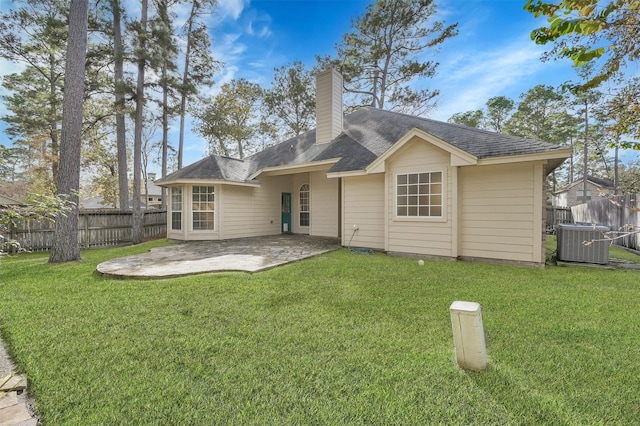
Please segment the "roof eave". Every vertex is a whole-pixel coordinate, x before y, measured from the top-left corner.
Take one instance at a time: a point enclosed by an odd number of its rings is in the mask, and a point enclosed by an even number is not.
[[[414,128],[409,131],[390,147],[381,155],[368,166],[366,168],[367,173],[381,173],[385,171],[385,166],[386,160],[400,150],[415,137],[417,137],[451,154],[451,166],[464,166],[477,164],[478,158],[475,156],[433,135],[417,128]]]
[[[199,185],[206,184],[213,184],[211,185],[221,184],[238,186],[259,187],[261,186],[260,182],[250,179],[243,181],[236,180],[216,179],[192,178],[185,178],[183,179],[178,179],[164,180],[163,178],[163,182],[156,181],[157,185],[165,187],[187,184],[195,184]]]
[[[332,158],[325,160],[279,166],[270,167],[266,167],[258,170],[249,176],[246,180],[252,180],[261,175],[268,176],[274,176],[291,174],[315,171],[327,170],[332,165],[338,162],[342,158]]]
[[[549,167],[547,169],[547,173],[549,173],[562,164],[565,160],[571,156],[571,148],[566,148],[564,149],[559,149],[534,153],[495,157],[483,158],[478,160],[478,165],[491,165],[517,163],[535,161],[545,161]]]

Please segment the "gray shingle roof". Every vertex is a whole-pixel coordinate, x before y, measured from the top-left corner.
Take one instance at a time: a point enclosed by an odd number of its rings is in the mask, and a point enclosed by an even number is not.
[[[518,137],[397,113],[367,107],[356,111],[344,117],[344,131],[329,144],[315,144],[315,130],[310,131],[259,152],[243,160],[239,160],[213,155],[190,165],[163,178],[158,182],[181,179],[222,179],[234,181],[243,181],[259,170],[271,167],[288,166],[336,158],[341,158],[329,171],[340,172],[363,170],[412,129],[416,128],[432,135],[480,159],[488,158],[540,153],[559,150],[565,147]]]

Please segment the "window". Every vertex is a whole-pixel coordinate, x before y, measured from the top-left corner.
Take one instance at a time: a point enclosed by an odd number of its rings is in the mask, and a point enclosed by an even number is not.
[[[214,186],[192,186],[192,227],[194,231],[199,230],[214,230]]]
[[[589,190],[585,193],[587,194],[586,199],[585,201],[583,195],[583,190],[578,190],[576,193],[577,197],[577,201],[585,202],[586,201],[590,201],[592,198],[591,190],[590,192]]]
[[[442,172],[429,172],[425,173],[403,174],[397,175],[396,188],[396,217],[442,217],[443,213],[443,191]]]
[[[299,217],[299,223],[301,227],[305,227],[309,226],[310,220],[310,189],[309,184],[304,184],[300,187],[299,196],[299,206],[300,210]]]
[[[182,187],[171,187],[171,230],[182,230]]]

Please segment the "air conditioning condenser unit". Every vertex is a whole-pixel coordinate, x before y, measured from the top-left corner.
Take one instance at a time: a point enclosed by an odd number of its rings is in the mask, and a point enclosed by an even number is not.
[[[557,227],[557,258],[561,261],[578,262],[600,264],[607,264],[609,261],[609,251],[610,241],[605,238],[605,233],[609,231],[609,228],[605,226],[583,225],[577,224],[559,224]]]

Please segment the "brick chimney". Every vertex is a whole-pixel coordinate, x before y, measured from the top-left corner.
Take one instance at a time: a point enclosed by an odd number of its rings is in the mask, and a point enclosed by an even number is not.
[[[341,74],[332,68],[328,68],[316,75],[316,143],[321,144],[330,142],[342,132],[343,128],[343,103],[342,99],[343,85],[343,79]]]

